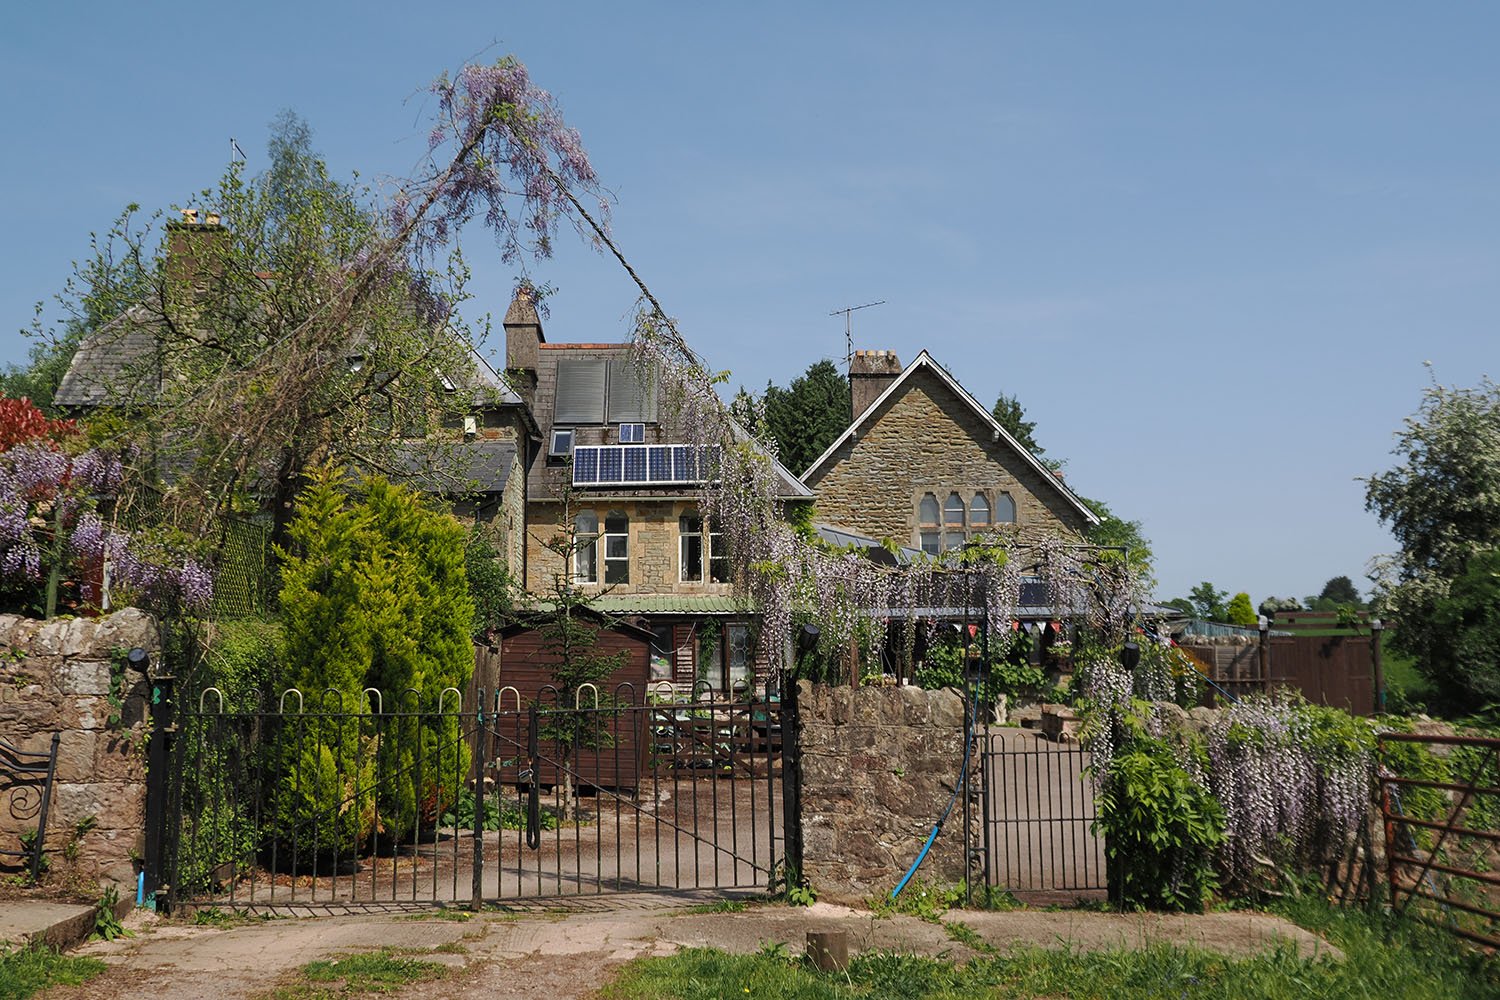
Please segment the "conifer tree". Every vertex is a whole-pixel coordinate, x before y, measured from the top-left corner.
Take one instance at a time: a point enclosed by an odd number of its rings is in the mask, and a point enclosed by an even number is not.
[[[320,693],[332,688],[343,711],[435,711],[448,687],[462,691],[473,671],[473,647],[468,633],[474,614],[464,572],[463,529],[454,518],[428,509],[416,493],[377,477],[352,490],[342,472],[323,468],[303,492],[289,530],[291,550],[280,550],[288,656],[285,682],[316,702]],[[302,749],[300,768],[319,777],[313,786],[317,801],[299,803],[305,809],[328,810],[335,790],[342,798],[338,805],[359,818],[341,822],[337,842],[341,849],[365,839],[378,813],[382,835],[398,838],[409,835],[418,819],[439,814],[451,802],[470,762],[457,717],[401,718],[376,735],[345,719],[320,718],[316,743],[344,752],[345,788],[332,789],[323,773],[340,759]],[[347,765],[356,750],[360,761],[378,759],[381,782],[377,791],[369,775]],[[368,687],[381,692],[377,705],[364,692]]]

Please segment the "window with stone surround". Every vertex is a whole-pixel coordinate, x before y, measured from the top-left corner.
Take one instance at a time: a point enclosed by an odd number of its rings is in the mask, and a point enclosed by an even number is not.
[[[995,507],[995,523],[1016,523],[1016,503],[1009,493],[1002,493],[998,495]]]
[[[705,572],[705,562],[709,580],[716,583],[728,582],[728,557],[727,546],[717,524],[710,522],[707,533],[700,515],[691,511],[679,518],[679,582],[703,582]]]
[[[970,539],[979,533],[989,531],[998,525],[1016,522],[1016,508],[1013,498],[1007,493],[996,494],[971,488],[956,489],[946,488],[923,493],[918,503],[917,530],[920,547],[929,555],[936,556],[946,551],[959,549]],[[938,498],[944,494],[946,498],[940,503]]]
[[[974,529],[983,529],[988,527],[990,523],[990,509],[989,504],[983,493],[975,493],[970,505],[969,520],[970,527]]]
[[[918,519],[920,543],[922,550],[929,555],[938,555],[941,550],[941,532],[939,507],[935,494],[926,492],[919,501]]]

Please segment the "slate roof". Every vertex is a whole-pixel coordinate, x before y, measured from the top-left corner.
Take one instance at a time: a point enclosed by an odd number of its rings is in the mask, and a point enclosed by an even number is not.
[[[549,439],[554,422],[557,391],[557,361],[562,360],[610,360],[630,357],[631,347],[627,344],[581,343],[544,343],[540,344],[534,410],[544,443]],[[564,463],[549,459],[545,445],[534,458],[528,479],[528,499],[537,502],[557,501],[569,484],[566,480]],[[696,486],[652,487],[602,485],[597,487],[581,487],[580,492],[599,498],[667,499],[696,496],[700,491]],[[772,459],[779,485],[778,495],[784,499],[811,499],[815,494],[779,461]],[[614,444],[609,423],[561,424],[574,429],[574,445]],[[647,439],[650,444],[695,444],[685,437],[668,434],[668,424],[658,421],[647,421],[649,435],[661,428],[662,440]],[[752,436],[737,423],[730,421],[730,431],[739,442],[753,442]]]
[[[428,445],[420,442],[402,446],[396,457],[406,475],[423,489],[431,493],[502,492],[508,479],[516,451],[515,443],[505,440],[477,439]]]
[[[158,375],[150,362],[157,345],[154,319],[143,306],[135,306],[86,335],[54,395],[54,403],[64,407],[83,407],[105,405],[155,393]]]

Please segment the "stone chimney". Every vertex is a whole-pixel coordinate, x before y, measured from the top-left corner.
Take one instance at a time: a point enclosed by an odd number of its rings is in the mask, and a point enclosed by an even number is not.
[[[506,367],[517,390],[529,406],[534,405],[540,344],[545,343],[541,321],[529,290],[524,287],[518,288],[504,318],[503,324],[506,334]]]
[[[894,381],[901,373],[902,367],[894,351],[861,351],[855,351],[849,372],[851,395],[851,422],[866,410]]]
[[[207,222],[199,223],[197,209],[182,209],[182,220],[167,223],[167,277],[174,294],[180,294],[182,303],[201,303],[209,296],[214,280],[223,273],[230,232],[217,213],[207,213]]]

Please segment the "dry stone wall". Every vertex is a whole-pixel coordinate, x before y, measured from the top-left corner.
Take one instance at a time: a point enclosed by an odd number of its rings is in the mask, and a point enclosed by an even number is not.
[[[810,885],[827,899],[857,899],[892,889],[918,855],[937,818],[952,797],[961,767],[965,743],[963,701],[952,691],[926,691],[912,687],[859,687],[814,685],[802,680],[798,686],[798,732],[801,776],[802,870]],[[919,873],[930,883],[953,884],[968,876],[964,856],[963,801],[961,796]],[[976,783],[974,781],[973,844],[981,843]]]
[[[78,888],[95,879],[133,886],[144,833],[149,684],[147,676],[113,656],[114,650],[146,649],[150,663],[157,660],[157,632],[151,618],[136,609],[128,609],[104,618],[36,620],[0,615],[0,737],[24,750],[47,751],[54,731],[61,735],[45,843],[55,877],[75,877]],[[36,816],[14,817],[8,801],[0,795],[0,840],[14,850],[18,833],[36,828]],[[67,844],[91,817],[94,824],[77,842],[76,861],[67,861]]]

